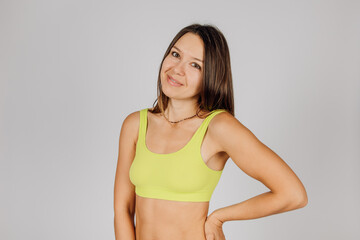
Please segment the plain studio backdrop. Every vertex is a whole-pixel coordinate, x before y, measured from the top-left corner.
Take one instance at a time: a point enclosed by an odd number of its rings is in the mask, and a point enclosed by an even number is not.
[[[329,0],[317,1],[208,1],[126,1],[44,0],[22,1],[0,0],[0,114],[1,118],[0,151],[0,240],[39,239],[114,239],[113,220],[113,187],[117,160],[119,135],[122,122],[129,113],[151,106],[155,99],[157,76],[162,57],[171,40],[180,29],[192,23],[213,24],[221,30],[227,39],[230,50],[235,102],[235,117],[247,127],[265,144],[278,154],[294,171],[304,184],[308,194],[308,205],[301,209],[251,220],[225,222],[223,228],[227,240],[277,240],[360,239],[360,151],[360,1]],[[243,172],[229,159],[210,202],[209,214],[216,209],[244,201],[270,189]]]

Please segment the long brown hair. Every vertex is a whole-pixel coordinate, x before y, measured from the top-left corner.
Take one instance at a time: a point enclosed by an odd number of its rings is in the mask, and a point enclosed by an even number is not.
[[[161,73],[161,68],[164,60],[169,53],[176,42],[185,34],[189,32],[196,34],[201,38],[204,44],[204,72],[202,81],[202,85],[198,100],[198,112],[203,111],[212,111],[216,109],[224,109],[234,116],[234,107],[233,86],[229,51],[226,39],[220,30],[215,26],[207,24],[192,24],[185,27],[179,31],[170,44],[167,49],[160,65],[157,86],[157,98],[153,104],[153,109],[148,110],[153,113],[160,113],[164,114],[165,109],[167,108],[169,99],[162,91],[161,81],[160,77]]]

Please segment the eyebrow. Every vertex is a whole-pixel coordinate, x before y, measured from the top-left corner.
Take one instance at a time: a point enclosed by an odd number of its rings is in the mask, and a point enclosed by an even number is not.
[[[193,59],[197,60],[203,63],[203,60],[196,58],[193,57]],[[179,48],[174,45],[173,47],[179,51],[182,52]]]

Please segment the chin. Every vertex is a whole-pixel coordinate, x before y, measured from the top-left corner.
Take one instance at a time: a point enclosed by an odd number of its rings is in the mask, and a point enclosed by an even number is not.
[[[176,98],[176,94],[170,92],[172,91],[169,91],[169,88],[168,90],[166,86],[165,89],[163,86],[161,90],[164,95],[170,98]]]

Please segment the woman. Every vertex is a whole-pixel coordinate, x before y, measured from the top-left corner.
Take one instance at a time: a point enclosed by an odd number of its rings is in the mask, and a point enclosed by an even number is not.
[[[114,187],[115,235],[117,240],[221,240],[225,239],[222,226],[225,221],[254,219],[303,207],[307,204],[307,196],[303,185],[296,175],[280,157],[256,138],[254,134],[234,117],[234,108],[232,78],[228,45],[223,35],[215,26],[194,24],[182,29],[171,42],[165,54],[160,68],[158,80],[158,96],[152,109],[144,109],[129,114],[123,122],[119,142],[119,154]],[[209,201],[226,163],[230,157],[243,172],[260,181],[272,190],[240,203],[215,210],[208,216]],[[133,222],[136,214],[136,224]]]

